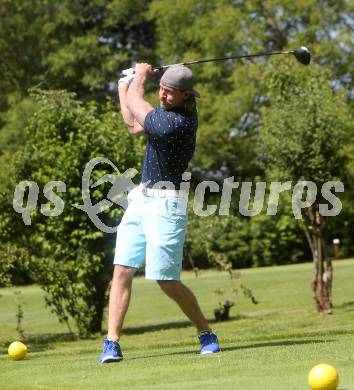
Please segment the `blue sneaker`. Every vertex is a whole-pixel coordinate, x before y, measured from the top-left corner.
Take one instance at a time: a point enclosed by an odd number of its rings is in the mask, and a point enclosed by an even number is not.
[[[103,344],[104,344],[103,349],[103,351],[99,359],[100,364],[106,363],[117,362],[123,360],[123,357],[120,346],[118,342],[119,341],[113,341],[108,339],[104,339]]]
[[[200,354],[204,354],[215,353],[220,352],[220,350],[217,337],[214,333],[210,332],[203,332],[199,336],[198,335],[201,346]]]

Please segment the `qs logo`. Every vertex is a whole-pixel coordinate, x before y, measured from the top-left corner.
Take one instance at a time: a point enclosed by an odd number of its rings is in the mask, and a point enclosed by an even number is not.
[[[87,213],[90,219],[99,230],[106,233],[114,233],[118,226],[108,226],[100,219],[99,214],[109,209],[115,204],[125,209],[127,208],[128,202],[127,198],[128,192],[136,187],[132,180],[138,172],[136,169],[129,168],[121,175],[118,169],[109,159],[98,157],[91,159],[86,165],[82,177],[82,194],[83,204],[72,204],[72,206]],[[22,181],[16,187],[14,192],[13,205],[14,210],[21,214],[25,225],[31,225],[31,214],[33,210],[37,208],[38,199],[40,190],[38,184],[33,181]],[[63,200],[56,192],[66,193],[66,184],[61,181],[50,181],[45,186],[43,190],[44,197],[51,203],[41,204],[40,211],[44,216],[53,217],[60,215],[64,211],[65,205]],[[107,194],[107,198],[93,204],[91,197],[91,190],[107,182],[113,184]],[[111,166],[116,174],[106,174],[100,178],[90,186],[90,182],[93,171],[100,164],[107,164]],[[25,201],[27,192],[27,200]]]

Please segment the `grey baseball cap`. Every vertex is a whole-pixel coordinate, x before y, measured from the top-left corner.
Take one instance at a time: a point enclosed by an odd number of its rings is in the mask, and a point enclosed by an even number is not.
[[[173,65],[167,69],[161,78],[160,83],[167,87],[173,88],[178,90],[189,91],[193,93],[195,97],[200,97],[200,94],[194,89],[194,85],[195,81],[192,71],[187,67],[183,65]]]

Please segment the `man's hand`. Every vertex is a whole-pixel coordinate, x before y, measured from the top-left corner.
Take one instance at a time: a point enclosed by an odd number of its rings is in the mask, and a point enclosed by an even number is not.
[[[135,71],[135,76],[134,80],[131,85],[127,91],[127,106],[130,111],[133,115],[137,122],[143,127],[145,119],[147,113],[153,110],[153,106],[148,102],[144,98],[144,87],[145,83],[150,75],[154,72],[152,66],[146,63],[140,63],[136,64]]]
[[[141,77],[145,79],[147,79],[154,71],[151,65],[146,63],[137,63],[135,69],[135,74],[137,77]]]
[[[125,85],[129,86],[133,80],[135,76],[135,68],[130,68],[125,70],[124,71],[123,69],[122,74],[125,75],[118,80],[118,85],[122,83],[127,84]]]

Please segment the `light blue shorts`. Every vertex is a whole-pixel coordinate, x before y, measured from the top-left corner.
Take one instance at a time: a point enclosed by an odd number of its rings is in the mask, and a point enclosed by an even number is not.
[[[187,197],[167,196],[161,196],[163,190],[157,191],[159,195],[148,196],[144,194],[142,184],[128,193],[128,207],[118,227],[114,263],[139,269],[145,263],[145,279],[160,280],[179,280],[182,267],[183,250],[187,221]]]

